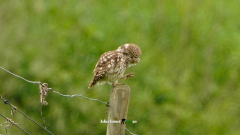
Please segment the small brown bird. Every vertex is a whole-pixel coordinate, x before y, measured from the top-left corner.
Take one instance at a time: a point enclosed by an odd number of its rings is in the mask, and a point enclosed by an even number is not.
[[[137,64],[140,60],[141,51],[139,47],[137,45],[133,44],[125,44],[121,46],[116,50],[107,52],[101,55],[95,67],[94,72],[93,70],[94,76],[92,82],[90,83],[88,87],[89,89],[95,85],[96,84],[100,84],[102,85],[106,83],[104,82],[107,82],[112,85],[120,85],[120,83],[118,83],[118,80],[123,79],[128,79],[128,78],[133,76],[135,74],[131,73],[124,75],[126,68]]]

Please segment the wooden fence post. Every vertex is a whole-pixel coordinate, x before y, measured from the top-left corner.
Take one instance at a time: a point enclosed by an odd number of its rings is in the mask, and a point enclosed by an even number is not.
[[[110,94],[109,103],[108,120],[107,131],[107,135],[125,135],[125,130],[126,126],[125,121],[127,118],[128,109],[130,97],[130,90],[129,86],[125,85],[117,85],[119,86],[112,87]],[[124,122],[124,124],[122,123],[120,122]],[[117,122],[119,123],[116,123]]]

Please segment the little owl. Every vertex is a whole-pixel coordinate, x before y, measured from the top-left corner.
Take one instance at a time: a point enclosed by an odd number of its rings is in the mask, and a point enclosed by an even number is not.
[[[94,76],[92,82],[90,83],[88,87],[89,89],[95,85],[96,84],[105,84],[105,82],[107,82],[114,86],[116,85],[120,85],[120,83],[118,83],[118,80],[123,79],[128,79],[128,78],[133,76],[133,73],[130,73],[126,75],[124,75],[126,68],[137,64],[140,60],[141,51],[139,47],[137,45],[133,44],[125,44],[121,46],[116,50],[107,52],[101,55],[95,67],[94,72],[93,70]]]

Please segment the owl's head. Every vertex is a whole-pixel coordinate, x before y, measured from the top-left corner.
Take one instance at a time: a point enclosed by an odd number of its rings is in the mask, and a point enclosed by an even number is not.
[[[140,60],[140,55],[142,54],[140,49],[137,45],[133,44],[125,44],[121,46],[116,50],[119,52],[123,53],[123,54],[128,56],[130,59],[130,63],[134,65],[135,64],[137,64]]]

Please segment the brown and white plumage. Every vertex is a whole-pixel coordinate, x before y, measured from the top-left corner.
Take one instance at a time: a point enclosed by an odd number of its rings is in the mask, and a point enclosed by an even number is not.
[[[124,75],[126,68],[137,64],[140,60],[141,51],[139,47],[137,45],[133,44],[125,44],[121,46],[116,50],[107,52],[101,55],[95,67],[94,72],[93,70],[94,76],[92,81],[89,85],[88,88],[90,88],[94,86],[96,84],[105,84],[105,82],[107,82],[111,84],[118,84],[118,80],[126,78],[126,79],[133,76],[133,73],[130,73],[126,75]]]

